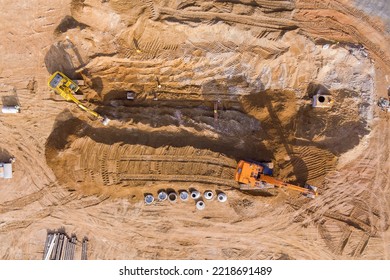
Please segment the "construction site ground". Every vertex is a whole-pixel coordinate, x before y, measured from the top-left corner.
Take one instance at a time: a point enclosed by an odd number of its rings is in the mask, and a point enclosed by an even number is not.
[[[12,179],[0,179],[0,259],[42,259],[47,232],[62,228],[81,237],[88,236],[88,259],[390,259],[390,140],[389,113],[383,112],[376,104],[379,97],[387,97],[390,84],[390,24],[385,1],[309,0],[283,1],[259,0],[212,1],[160,0],[136,1],[114,0],[34,0],[22,2],[3,0],[0,12],[0,92],[3,104],[17,102],[21,107],[20,114],[0,114],[0,162],[16,157]],[[319,196],[311,200],[293,191],[280,189],[272,194],[240,191],[234,179],[235,166],[240,159],[274,162],[275,176],[287,182],[302,185],[306,182],[319,188]],[[85,80],[80,90],[86,105],[112,120],[106,127],[71,103],[60,99],[47,85],[48,77],[58,70],[75,80]],[[169,191],[191,190],[225,192],[228,198],[225,203],[205,200],[205,210],[197,211],[194,201],[161,202],[145,205],[144,194],[156,194],[161,189]],[[312,108],[310,99],[318,90],[331,95],[335,102],[330,109]],[[125,98],[128,91],[134,91],[134,101]]]

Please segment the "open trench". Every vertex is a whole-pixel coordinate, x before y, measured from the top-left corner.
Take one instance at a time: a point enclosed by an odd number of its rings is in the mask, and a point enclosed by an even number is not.
[[[74,115],[64,112],[69,117],[60,117],[47,142],[46,156],[48,163],[53,169],[59,180],[70,188],[76,189],[83,185],[132,187],[134,186],[150,188],[150,184],[157,184],[161,183],[185,186],[193,184],[220,186],[231,188],[239,186],[233,181],[236,164],[241,159],[275,162],[275,175],[287,181],[298,184],[311,183],[321,188],[326,174],[334,169],[337,157],[360,142],[358,141],[343,141],[344,134],[339,132],[348,129],[354,132],[347,137],[359,139],[366,132],[363,120],[350,121],[358,116],[358,112],[344,108],[333,108],[333,112],[345,110],[346,115],[327,112],[325,117],[323,112],[314,111],[310,104],[306,104],[297,109],[297,101],[292,92],[277,92],[269,91],[242,97],[236,102],[217,102],[217,117],[214,113],[213,103],[209,101],[193,100],[171,100],[162,98],[157,101],[148,98],[132,101],[127,101],[125,92],[106,102],[101,102],[96,110],[113,120],[108,127],[102,127],[97,121],[86,118],[81,111]],[[334,92],[335,99],[346,99],[350,93]]]

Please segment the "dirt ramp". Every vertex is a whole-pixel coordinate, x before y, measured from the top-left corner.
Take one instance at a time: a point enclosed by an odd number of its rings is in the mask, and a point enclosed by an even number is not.
[[[288,160],[280,162],[280,171],[279,175],[289,181],[297,182],[301,185],[307,183],[321,188],[326,176],[330,171],[334,170],[337,162],[337,157],[329,151],[312,146],[294,146],[292,156],[288,158]]]
[[[77,182],[89,182],[102,185],[143,186],[148,182],[159,182],[194,183],[194,182],[218,185],[236,186],[232,180],[236,164],[235,161],[208,150],[201,150],[188,147],[177,148],[169,146],[165,146],[157,148],[141,145],[115,144],[110,146],[94,142],[88,138],[81,138],[74,142],[71,147],[72,154],[80,154],[74,158],[74,180]]]
[[[232,155],[238,156],[237,150],[231,149],[230,142],[223,142],[219,144],[214,140],[186,133],[146,132],[114,128],[92,127],[78,119],[73,118],[66,120],[60,121],[50,136],[46,146],[46,155],[48,164],[52,167],[58,179],[70,188],[87,188],[91,187],[97,191],[105,186],[118,186],[122,187],[137,186],[144,186],[150,183],[172,183],[188,185],[194,183],[214,185],[228,187],[237,187],[233,179],[237,162]],[[238,154],[246,152],[238,150]]]

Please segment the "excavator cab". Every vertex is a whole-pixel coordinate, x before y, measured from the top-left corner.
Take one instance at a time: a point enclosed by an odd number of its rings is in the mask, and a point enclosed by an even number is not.
[[[261,177],[262,174],[268,175],[272,175],[273,173],[273,168],[272,163],[268,162],[264,162],[248,161],[241,160],[238,164],[235,175],[235,180],[239,182],[242,181],[246,183],[250,183],[252,181],[259,181]]]
[[[51,88],[56,88],[60,83],[63,79],[63,78],[60,74],[59,72],[56,72],[54,76],[50,81],[49,84]]]
[[[69,99],[69,95],[78,91],[79,90],[79,86],[72,80],[59,71],[57,71],[50,77],[49,82],[49,86],[67,100],[71,100]]]

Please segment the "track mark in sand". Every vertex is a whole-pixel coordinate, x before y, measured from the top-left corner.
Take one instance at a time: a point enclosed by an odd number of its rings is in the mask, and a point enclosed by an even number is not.
[[[211,157],[202,156],[194,157],[183,156],[155,155],[134,155],[130,156],[125,156],[120,159],[122,161],[151,161],[172,162],[174,165],[174,162],[193,162],[210,164],[219,165],[226,167],[229,167],[236,168],[237,163],[233,160],[226,159],[222,160],[217,158]]]
[[[337,249],[337,248],[333,239],[335,238],[330,232],[327,227],[326,225],[326,221],[322,221],[318,226],[318,231],[320,236],[330,250],[334,253],[336,253]]]
[[[316,10],[317,11],[321,9],[332,9],[351,15],[360,20],[367,22],[371,26],[377,31],[381,33],[385,31],[383,27],[380,26],[362,11],[358,9],[348,5],[343,4],[336,0],[331,1],[327,3],[321,1],[301,0],[297,2],[296,7],[298,9]]]
[[[159,12],[157,7],[155,5],[153,0],[147,0],[145,1],[150,10],[151,14],[151,17],[149,17],[153,20],[157,20],[159,16]]]
[[[88,137],[75,139],[66,151],[61,153],[61,160],[66,159],[69,173],[61,169],[60,173],[71,175],[64,177],[58,175],[59,179],[74,184],[88,184],[92,183],[99,186],[114,185],[125,186],[142,185],[146,182],[186,182],[190,183],[194,182],[232,187],[238,187],[235,181],[233,180],[236,167],[236,161],[219,153],[204,149],[200,149],[189,146],[180,147],[162,146],[156,148],[144,145],[137,145],[116,143],[112,145],[109,145],[97,142]]]
[[[233,9],[233,3],[229,2],[225,1],[227,2],[214,2],[213,5],[219,12],[224,13],[231,13]]]
[[[390,174],[389,155],[390,145],[389,141],[380,141],[383,139],[389,139],[390,136],[389,119],[385,122],[383,121],[377,128],[376,133],[373,137],[378,137],[374,143],[370,145],[370,148],[368,152],[368,156],[372,156],[374,159],[370,166],[374,168],[373,188],[369,193],[369,199],[367,205],[369,209],[368,214],[371,221],[376,220],[379,228],[383,233],[387,231],[390,225],[389,218],[390,206],[388,202],[390,194]],[[383,237],[386,235],[382,235],[383,241],[383,250],[385,259],[388,259],[388,241]]]
[[[383,67],[387,67],[390,62],[390,55],[388,51],[382,47],[382,42],[386,41],[383,29],[371,20],[367,15],[355,8],[339,3],[339,1],[330,1],[326,3],[318,2],[314,2],[306,0],[302,0],[297,3],[297,9],[296,17],[301,28],[310,34],[322,38],[329,38],[333,40],[348,42],[354,41],[362,44],[370,50],[373,54],[379,58],[379,62],[384,61]],[[370,28],[371,30],[370,36],[365,35],[358,27]],[[333,16],[328,15],[332,10]],[[325,26],[328,30],[323,30]],[[330,34],[329,29],[333,30]],[[338,13],[342,14],[339,16],[336,14]],[[317,12],[319,8],[321,12]],[[368,33],[368,29],[364,32]]]
[[[140,52],[137,52],[137,49],[130,48],[130,49],[124,52],[124,57],[129,58],[137,59],[141,61],[146,60],[150,60],[160,58],[166,58],[171,56],[175,59],[175,52],[179,49],[179,45],[172,42],[165,42],[158,38],[152,40],[148,38],[141,37],[138,42],[138,47]]]
[[[26,217],[21,220],[12,221],[3,223],[4,224],[0,224],[0,233],[3,232],[8,232],[13,231],[19,229],[24,229],[31,225],[33,223],[49,216],[51,212],[51,209],[44,209],[32,215]]]
[[[9,211],[18,210],[34,202],[38,201],[44,196],[46,191],[45,189],[42,189],[38,191],[28,195],[12,200],[4,202],[0,205],[0,213],[4,213]]]
[[[105,194],[98,196],[94,196],[90,197],[82,198],[77,199],[77,201],[73,201],[70,205],[75,207],[77,209],[84,209],[98,205],[103,202],[109,199],[110,197],[110,195]]]
[[[238,187],[237,183],[233,180],[216,178],[211,176],[193,175],[156,175],[158,174],[152,175],[153,174],[148,175],[124,175],[120,177],[122,181],[138,181],[145,182],[149,181],[156,182],[160,181],[171,182],[177,182],[184,183],[182,182],[199,183],[210,184],[217,185],[233,187]]]
[[[383,238],[383,247],[384,255],[387,256],[387,244],[384,233],[389,229],[389,206],[387,201],[389,197],[388,184],[389,184],[388,157],[385,151],[389,151],[389,142],[380,140],[388,138],[389,130],[385,123],[381,123],[373,132],[370,141],[372,142],[362,155],[352,163],[348,165],[349,172],[345,173],[340,173],[341,176],[336,176],[330,179],[327,185],[326,195],[333,200],[326,204],[324,200],[318,207],[324,206],[335,210],[344,208],[343,204],[353,206],[353,210],[349,213],[349,218],[331,217],[341,220],[361,229],[360,235],[353,233],[350,242],[355,248],[349,248],[349,255],[359,258],[364,257],[364,252],[368,249],[369,237]],[[343,200],[337,199],[340,196],[345,198]],[[332,189],[328,189],[331,185]]]
[[[245,198],[241,200],[233,200],[229,202],[230,205],[238,215],[242,215],[246,212],[253,212],[253,201]],[[237,222],[239,222],[238,220]]]
[[[313,221],[318,227],[318,231],[328,248],[334,253],[338,255],[348,255],[357,258],[361,257],[367,246],[370,237],[377,236],[378,230],[375,225],[371,225],[368,221],[362,221],[352,216],[360,209],[354,209],[350,215],[345,215],[330,211],[323,212],[320,217],[317,217],[316,210],[304,209],[306,210],[300,209],[300,205],[289,204],[298,211],[302,210],[309,215],[313,215]],[[300,223],[305,220],[305,215],[302,211],[301,214],[296,216],[294,221]],[[347,246],[349,250],[345,250]]]
[[[189,154],[188,156],[156,155],[135,155],[128,157],[120,158],[119,169],[117,171],[120,175],[120,181],[124,180],[153,181],[189,182],[199,182],[232,186],[236,186],[236,183],[230,177],[220,177],[226,174],[230,175],[231,173],[225,170],[235,171],[236,165],[235,161],[224,158],[222,159],[204,156],[194,156]],[[137,166],[142,173],[137,175],[133,173],[134,168],[129,168],[129,164],[132,166]]]
[[[191,47],[192,45],[194,49],[199,49],[206,52],[217,53],[225,53],[236,52],[236,51],[239,46],[236,44],[232,42],[212,42],[214,43],[206,42],[191,42]],[[237,58],[233,58],[233,61],[228,63],[223,66],[228,67],[235,65],[240,63],[239,62]]]
[[[291,159],[286,165],[283,165],[283,173],[290,171],[290,176],[296,177],[296,180],[302,183],[306,183],[307,182],[316,186],[321,186],[324,181],[325,177],[330,171],[334,170],[336,162],[336,157],[331,153],[323,149],[320,149],[313,146],[294,146],[292,154],[290,155]]]
[[[225,248],[221,249],[222,252],[224,256],[228,259],[237,259],[244,258],[249,255],[251,255],[251,250],[238,248],[231,247],[233,248]]]
[[[343,253],[343,251],[347,244],[352,233],[352,230],[346,229],[345,229],[343,234],[341,238],[340,239],[339,244],[336,248],[335,254],[336,253],[338,255],[342,255]]]
[[[377,230],[375,226],[367,224],[355,218],[338,213],[332,212],[327,212],[322,216],[329,218],[342,222],[358,230],[364,231],[365,232],[373,236],[377,233]]]
[[[204,12],[190,12],[177,10],[165,7],[160,7],[160,18],[168,20],[171,18],[178,20],[185,21],[199,21],[200,18],[202,21],[213,20],[220,20],[228,22],[235,23],[245,24],[245,25],[262,27],[277,30],[293,30],[297,28],[294,21],[287,19],[280,18],[274,17],[258,16],[256,17],[226,13]]]
[[[353,257],[358,258],[356,257],[360,257],[363,253],[368,244],[370,237],[370,235],[368,234],[363,234],[362,238],[361,239],[356,247],[354,252],[353,253]]]

